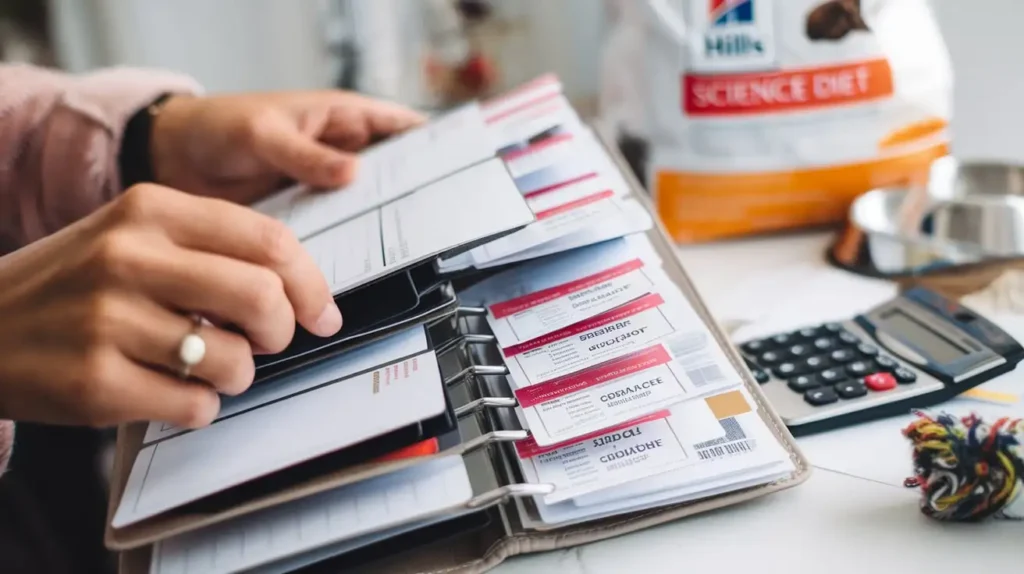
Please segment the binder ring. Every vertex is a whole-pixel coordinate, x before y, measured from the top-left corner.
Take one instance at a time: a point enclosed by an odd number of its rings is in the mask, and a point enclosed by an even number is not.
[[[489,506],[503,502],[511,498],[520,498],[550,494],[555,491],[555,485],[548,483],[519,483],[502,486],[491,491],[475,497],[466,503],[466,507],[472,509]]]
[[[463,382],[468,379],[478,376],[502,376],[510,374],[506,366],[478,365],[474,365],[466,368],[444,380],[444,386],[447,387]]]
[[[453,350],[464,348],[470,345],[488,345],[497,342],[496,336],[483,334],[467,334],[448,340],[437,348],[436,354],[443,355]]]
[[[486,316],[488,312],[485,307],[475,307],[467,306],[465,307],[459,307],[457,310],[457,314],[462,317]]]
[[[507,397],[484,397],[470,402],[456,409],[455,410],[455,416],[459,418],[465,415],[477,412],[486,408],[513,408],[519,405],[516,399]]]

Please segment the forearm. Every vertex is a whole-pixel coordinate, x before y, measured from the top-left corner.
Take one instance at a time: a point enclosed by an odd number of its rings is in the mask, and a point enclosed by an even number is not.
[[[200,88],[188,77],[156,71],[123,68],[106,70],[84,75],[72,75],[28,66],[0,65],[0,174],[0,254],[12,251],[58,230],[88,214],[115,197],[123,190],[117,164],[125,122],[136,112],[164,92],[197,92]]]

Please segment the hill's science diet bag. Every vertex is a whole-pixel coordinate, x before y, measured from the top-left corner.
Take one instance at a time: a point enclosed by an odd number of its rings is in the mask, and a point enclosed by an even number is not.
[[[920,175],[931,160],[947,153],[947,128],[952,106],[952,72],[948,54],[927,0],[645,0],[648,16],[645,48],[648,157],[646,178],[665,226],[677,241],[695,241],[842,221],[853,198],[871,188],[902,183]]]

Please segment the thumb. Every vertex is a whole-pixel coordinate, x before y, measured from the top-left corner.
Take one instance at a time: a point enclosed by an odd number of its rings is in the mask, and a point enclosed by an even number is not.
[[[279,116],[262,121],[254,131],[254,152],[263,160],[286,176],[306,185],[321,187],[339,187],[347,184],[354,179],[358,166],[358,156],[328,146],[301,132],[295,124]]]

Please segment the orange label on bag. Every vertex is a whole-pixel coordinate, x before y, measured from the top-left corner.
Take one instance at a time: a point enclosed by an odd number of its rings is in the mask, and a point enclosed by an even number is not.
[[[689,116],[760,114],[825,107],[857,103],[889,97],[893,94],[893,80],[889,63],[885,58],[867,61],[837,65],[759,73],[699,75],[687,74],[683,76],[683,109]]]

